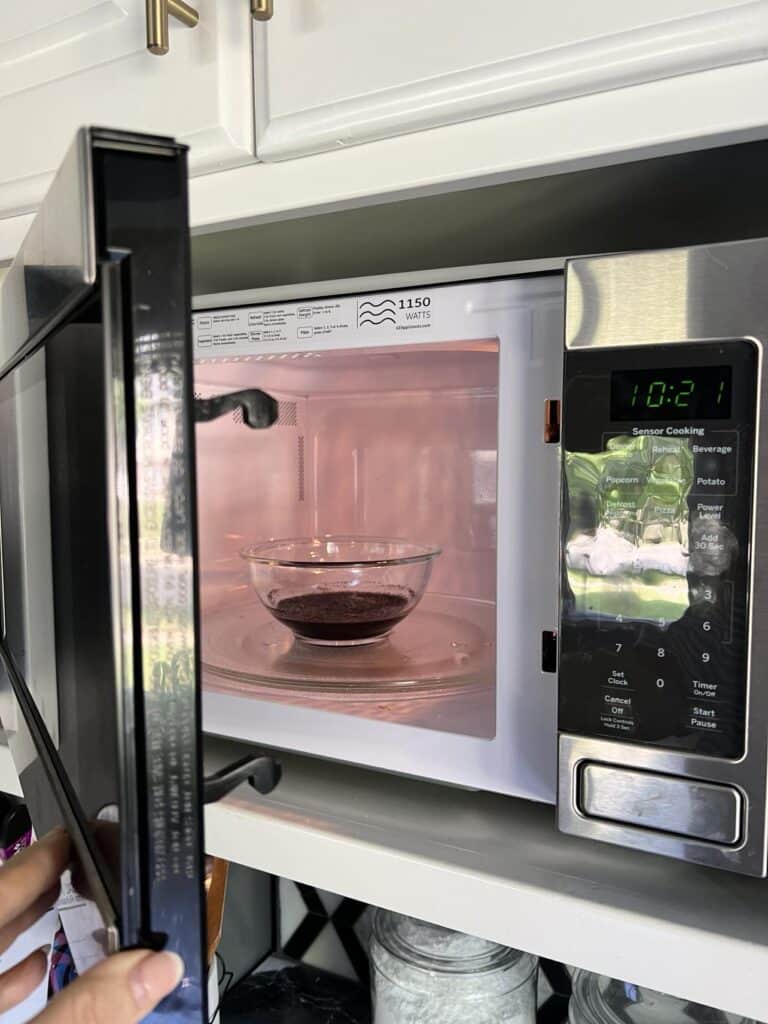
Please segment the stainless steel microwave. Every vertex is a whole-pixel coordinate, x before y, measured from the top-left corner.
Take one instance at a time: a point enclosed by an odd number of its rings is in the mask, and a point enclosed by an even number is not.
[[[206,726],[215,732],[463,785],[558,803],[558,824],[568,832],[761,876],[766,870],[766,711],[751,670],[759,641],[751,626],[759,612],[759,418],[768,244],[762,240],[574,260],[555,270],[529,265],[341,282],[268,292],[199,297],[193,318],[195,388],[200,397],[233,387],[262,386],[279,402],[276,427],[256,439],[225,418],[198,437],[203,688]],[[301,638],[314,612],[305,594],[345,586],[367,590],[365,563],[328,548],[328,540],[398,536],[434,555],[424,595],[385,642],[364,646]],[[302,559],[318,561],[302,576]]]

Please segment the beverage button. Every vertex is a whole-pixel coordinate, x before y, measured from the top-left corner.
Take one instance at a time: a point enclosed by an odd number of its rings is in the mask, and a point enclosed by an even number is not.
[[[704,439],[691,441],[691,450],[694,456],[694,473],[691,494],[695,496],[722,495],[736,495],[738,485],[738,431],[709,431]]]

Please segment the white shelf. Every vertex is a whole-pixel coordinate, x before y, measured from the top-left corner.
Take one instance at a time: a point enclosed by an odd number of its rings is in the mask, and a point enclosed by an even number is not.
[[[225,800],[206,808],[206,848],[210,854],[518,947],[546,957],[632,981],[760,1020],[768,1018],[764,979],[768,970],[768,883],[559,834],[555,829],[553,808],[489,794],[469,792],[293,755],[281,755],[285,774],[276,792],[264,798],[244,784]],[[215,771],[250,750],[245,744],[205,737],[206,772]],[[18,781],[6,746],[0,744],[0,790],[18,793]]]
[[[768,883],[562,835],[556,831],[553,808],[489,794],[470,792],[292,755],[284,755],[284,777],[275,793],[263,798],[246,785],[206,811],[206,850],[214,855],[527,950],[545,956],[755,1018],[766,1017],[765,975],[768,970]],[[241,743],[206,737],[206,771],[216,770],[249,750]]]

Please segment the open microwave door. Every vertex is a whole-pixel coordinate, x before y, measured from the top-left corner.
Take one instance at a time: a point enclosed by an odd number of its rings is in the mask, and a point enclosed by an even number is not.
[[[187,966],[184,982],[149,1019],[200,1024],[206,1020],[202,819],[198,675],[195,494],[192,413],[186,151],[171,140],[86,128],[79,133],[0,289],[0,716],[37,834],[61,824],[70,832],[77,859],[74,881],[99,908],[105,948],[140,946],[176,950]]]

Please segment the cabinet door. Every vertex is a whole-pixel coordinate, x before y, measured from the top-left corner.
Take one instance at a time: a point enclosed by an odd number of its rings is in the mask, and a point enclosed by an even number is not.
[[[586,0],[578,4],[549,0],[530,5],[490,0],[469,4],[460,0],[394,0],[384,5],[348,0],[291,3],[278,0],[273,20],[256,27],[255,68],[257,107],[257,152],[261,160],[281,160],[460,121],[762,58],[768,41],[768,4],[763,0],[647,0],[639,4]]]
[[[95,123],[121,129],[172,135],[190,146],[190,173],[205,173],[247,162],[253,158],[251,32],[248,0],[199,0],[200,23],[192,30],[170,19],[170,53],[154,57],[146,48],[145,0],[36,0],[32,3],[0,3],[0,136],[3,140],[3,156],[0,165],[0,217],[33,210],[40,201],[78,126]]]

